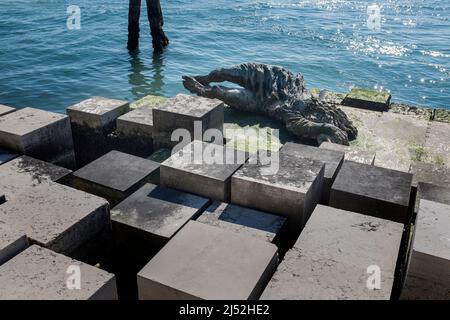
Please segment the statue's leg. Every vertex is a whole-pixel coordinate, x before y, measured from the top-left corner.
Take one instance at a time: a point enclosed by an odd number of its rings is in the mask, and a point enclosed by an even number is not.
[[[285,120],[287,129],[295,135],[300,137],[312,139],[317,141],[318,145],[325,141],[346,145],[349,145],[348,136],[344,131],[337,127],[328,123],[317,123],[309,120],[301,116],[291,117]]]
[[[223,68],[217,69],[205,76],[195,76],[195,79],[203,85],[207,85],[214,82],[219,82],[217,83],[228,81],[239,85],[245,88],[247,84],[248,80],[248,73],[246,69],[241,66],[243,65],[239,65],[228,68]]]
[[[252,93],[246,89],[238,88],[229,88],[221,86],[214,86],[204,85],[196,80],[196,78],[187,76],[183,76],[183,83],[184,87],[192,93],[205,97],[213,99],[218,99],[230,106],[243,111],[256,111],[256,105],[255,100]]]

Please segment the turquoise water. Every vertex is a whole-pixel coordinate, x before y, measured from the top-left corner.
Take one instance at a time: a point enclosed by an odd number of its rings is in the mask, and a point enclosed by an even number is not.
[[[450,0],[410,1],[402,0],[380,1],[382,21],[380,31],[372,31],[367,26],[367,7],[372,1],[315,0],[301,1],[212,0],[162,0],[165,19],[165,30],[171,41],[170,48],[161,56],[153,56],[146,15],[141,16],[141,52],[131,57],[126,49],[128,1],[124,0],[2,0],[0,4],[0,103],[19,107],[32,106],[63,113],[65,107],[94,95],[133,100],[148,94],[171,96],[184,90],[180,80],[182,75],[206,73],[217,67],[250,61],[278,64],[305,75],[308,87],[317,87],[345,91],[354,86],[391,90],[395,101],[439,107],[450,107]],[[67,15],[66,10],[71,3],[81,7],[81,30],[68,30],[66,26]]]

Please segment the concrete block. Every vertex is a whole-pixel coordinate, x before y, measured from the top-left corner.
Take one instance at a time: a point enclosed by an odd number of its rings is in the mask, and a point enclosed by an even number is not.
[[[337,151],[344,152],[346,161],[352,161],[356,162],[370,165],[374,165],[376,156],[376,152],[371,151],[367,151],[355,148],[350,146],[346,146],[329,142],[323,142],[320,146],[320,148],[324,149]]]
[[[394,276],[403,230],[402,224],[355,213],[318,205],[293,248],[287,252],[275,274],[262,295],[261,299],[268,300],[277,300],[281,299],[296,300],[389,300],[394,286]],[[380,289],[367,288],[367,283],[373,272],[370,266],[377,266],[381,272]]]
[[[89,194],[52,182],[42,182],[40,185],[26,190],[0,206],[0,220],[10,228],[27,235],[31,243],[40,245],[60,253],[69,254],[79,246],[106,228],[110,228],[109,206],[105,200]]]
[[[323,188],[324,164],[325,163],[307,158],[300,158],[284,153],[274,153],[272,156],[272,161],[278,160],[278,170],[274,172],[267,171],[271,164],[264,165],[261,161],[256,162],[252,159],[233,175],[231,186],[231,202],[242,206],[256,209],[276,214],[288,218],[288,226],[289,232],[293,237],[297,236],[305,224],[313,210],[321,198]]]
[[[330,206],[341,209],[390,220],[395,222],[406,223],[408,219],[408,210],[411,191],[412,175],[407,173],[353,162],[345,162],[342,167],[331,189]]]
[[[72,135],[69,120],[67,116],[38,109],[30,108],[25,108],[5,115],[0,118],[0,146],[20,154],[24,154],[38,159],[68,167],[74,167],[74,149],[72,139]]]
[[[149,108],[153,108],[161,105],[168,99],[162,96],[152,95],[148,95],[134,102],[130,103],[130,109],[134,110],[135,109],[144,108],[142,107]]]
[[[190,220],[195,218],[203,212],[210,203],[209,199],[171,189],[166,188],[150,184],[146,184],[118,205],[112,209],[111,214],[115,243],[129,252],[132,251],[136,253],[132,256],[140,258],[145,257],[145,263],[151,259],[153,254],[157,252]]]
[[[414,162],[411,166],[409,171],[413,176],[413,181],[412,183],[413,187],[417,188],[418,184],[422,182],[423,183],[433,184],[433,185],[446,187],[450,186],[450,169],[446,167],[433,164],[429,163],[418,162]]]
[[[349,94],[348,93],[341,104],[352,107],[366,109],[376,111],[388,111],[389,106],[391,98],[391,95],[387,92],[368,89],[362,88],[353,88]]]
[[[161,165],[160,173],[161,185],[225,202],[229,202],[230,196],[231,177],[235,171],[239,169],[246,160],[247,156],[244,152],[214,144],[207,143],[195,140],[165,161]],[[209,158],[210,155],[217,156],[217,162]]]
[[[103,156],[80,169],[74,172],[70,184],[71,187],[94,194],[106,199],[113,206],[123,200],[137,190],[146,183],[150,182],[155,183],[159,183],[159,170],[160,164],[153,161],[116,151],[111,151]]]
[[[13,112],[17,110],[15,108],[3,105],[0,105],[0,117]]]
[[[416,220],[415,231],[409,265],[401,299],[438,299],[446,300],[450,299],[450,247],[449,243],[450,235],[450,205],[435,202],[426,200],[421,200],[418,215]]]
[[[450,123],[446,123],[442,122],[433,121],[429,123],[429,128],[427,132],[426,139],[424,146],[425,150],[427,151],[428,161],[445,167],[450,168],[450,146],[448,142],[450,141]]]
[[[61,167],[39,160],[26,156],[21,156],[0,166],[0,193],[5,195],[6,199],[10,199],[23,192],[29,188],[38,186],[42,183],[50,181],[59,182],[65,180],[72,171],[68,169]]]
[[[417,213],[419,208],[420,200],[426,200],[444,204],[450,205],[450,188],[448,187],[439,186],[427,183],[420,182],[418,186],[417,194],[416,199],[416,208],[415,212]]]
[[[191,221],[138,273],[138,280],[139,298],[143,300],[189,299],[222,300],[249,300],[257,299],[275,270],[277,263],[277,250],[275,245],[260,240],[249,236],[239,235],[234,232],[210,226],[199,222]]]
[[[154,146],[155,150],[162,148],[173,148],[178,142],[171,141],[171,136],[174,130],[179,129],[185,129],[189,131],[192,140],[202,140],[203,133],[208,129],[217,129],[223,133],[224,111],[224,104],[218,100],[182,94],[179,94],[173,98],[169,99],[161,105],[153,109],[153,116],[154,128],[153,132]],[[194,135],[194,122],[201,122],[201,127],[200,136]]]
[[[101,97],[94,97],[67,108],[67,114],[69,115],[72,129],[75,152],[78,167],[82,167],[112,150],[117,149],[116,142],[116,137],[112,134],[116,127],[116,119],[129,111],[129,104],[127,101],[103,98]]]
[[[329,200],[331,187],[344,161],[345,153],[341,151],[337,151],[333,150],[323,149],[311,146],[288,142],[281,148],[280,153],[288,154],[298,158],[298,157],[302,157],[307,158],[325,163],[324,182],[321,203],[324,204],[328,204]]]
[[[0,267],[0,300],[116,300],[117,294],[115,279],[114,275],[94,267],[72,259],[39,246],[33,245]],[[80,274],[80,289],[70,289],[67,283],[72,284],[71,279],[71,275],[76,275],[79,270]],[[74,271],[70,268],[77,268],[78,271]]]
[[[9,161],[18,157],[20,155],[18,155],[7,150],[3,149],[0,148],[0,165],[1,165]]]
[[[283,244],[283,239],[285,238],[286,228],[286,218],[268,213],[231,204],[214,201],[196,221],[227,230],[231,230],[241,234],[246,234],[265,241],[273,243],[279,246]]]
[[[13,229],[2,223],[0,225],[0,266],[7,261],[24,250],[28,247],[28,239],[26,235]]]
[[[129,105],[128,101],[111,99],[100,97],[93,97],[67,108],[67,114],[69,115],[71,123],[84,127],[88,127],[94,129],[98,129],[105,130],[115,128],[115,123],[117,118],[129,111]]]

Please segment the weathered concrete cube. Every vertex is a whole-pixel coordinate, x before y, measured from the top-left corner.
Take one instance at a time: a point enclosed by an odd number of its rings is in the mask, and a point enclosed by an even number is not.
[[[380,91],[362,88],[353,88],[349,94],[345,97],[342,103],[344,105],[352,107],[372,110],[377,111],[386,111],[388,110],[391,98],[391,94],[385,91]]]
[[[191,140],[202,140],[203,134],[207,129],[216,129],[223,133],[224,111],[224,103],[218,100],[182,94],[178,94],[161,105],[153,109],[153,120],[154,126],[153,130],[154,148],[156,150],[162,148],[171,148],[179,143],[171,140],[172,133],[177,129],[185,129],[189,131]],[[198,132],[194,132],[195,122],[202,125]]]
[[[93,97],[67,108],[67,114],[69,115],[73,134],[73,138],[77,163],[78,167],[82,167],[110,151],[115,149],[114,143],[115,139],[109,136],[116,128],[116,119],[130,110],[128,101],[118,100],[99,97]]]
[[[450,205],[435,202],[426,200],[421,200],[418,214],[415,226],[415,231],[409,265],[405,282],[401,297],[403,299],[441,299],[446,300],[450,299],[450,248],[449,244],[450,234]]]
[[[284,299],[295,300],[372,300],[377,299],[390,300],[394,283],[394,276],[403,230],[403,224],[319,205],[318,205],[293,248],[288,251],[269,284],[262,295],[261,299],[274,300]],[[381,272],[380,285],[379,290],[367,286],[377,269]]]
[[[65,256],[35,245],[33,245],[0,267],[0,300],[117,300],[117,293],[115,279],[114,275],[97,268],[69,258]],[[80,274],[80,286],[77,290],[75,277]],[[73,284],[73,288],[69,287]]]
[[[320,146],[320,148],[324,149],[337,151],[344,152],[346,161],[352,161],[356,162],[370,165],[374,165],[375,161],[376,153],[373,151],[368,151],[354,148],[350,146],[341,145],[329,142],[323,142]]]
[[[106,200],[53,182],[43,182],[39,185],[26,190],[0,206],[0,220],[10,228],[27,235],[30,241],[60,253],[69,254],[79,246],[106,228],[110,228],[109,206]]]
[[[100,97],[93,97],[67,108],[67,113],[69,116],[72,124],[76,124],[82,127],[89,127],[89,128],[105,130],[115,128],[115,123],[117,118],[129,111],[129,102],[122,100],[111,99]]]
[[[282,147],[280,151],[281,154],[288,154],[293,156],[297,158],[307,158],[325,163],[324,180],[323,190],[321,202],[323,204],[328,204],[329,200],[331,187],[344,161],[345,152],[341,151],[338,151],[318,148],[301,144],[293,143],[288,142]]]
[[[15,108],[3,105],[0,105],[0,116],[4,116],[5,115],[13,112],[17,110]]]
[[[230,196],[231,177],[235,171],[239,169],[248,157],[244,152],[214,144],[207,143],[195,140],[173,155],[161,164],[160,175],[161,185],[168,187],[211,198],[218,201],[229,202]]]
[[[342,167],[331,189],[330,206],[341,209],[390,220],[395,222],[406,223],[408,219],[408,210],[411,191],[412,175],[407,173],[353,162],[345,162]]]
[[[242,206],[256,209],[276,214],[288,218],[288,226],[289,232],[293,237],[297,236],[305,224],[313,210],[321,198],[323,188],[324,164],[325,163],[307,158],[298,158],[289,154],[279,153],[273,153],[271,156],[271,162],[267,164],[260,161],[253,161],[253,157],[239,170],[232,176],[231,191],[231,202]],[[278,170],[273,171],[274,167],[278,160]]]
[[[413,187],[417,188],[418,184],[422,182],[425,183],[433,184],[433,185],[446,187],[450,186],[450,169],[443,166],[440,166],[428,163],[418,162],[414,162],[411,166],[409,171],[413,176],[413,181],[412,183]]]
[[[176,190],[150,184],[146,184],[118,205],[111,210],[111,217],[113,224],[114,238],[115,242],[119,247],[124,248],[127,252],[131,252],[135,261],[144,259],[145,265],[152,257],[152,255],[159,251],[189,220],[194,219],[203,212],[210,203],[209,199]]]
[[[286,235],[286,218],[268,213],[231,204],[214,201],[196,221],[227,230],[234,231],[238,233],[256,237],[256,238],[273,243],[279,246],[284,245],[283,241]]]
[[[191,220],[138,274],[139,299],[161,300],[172,299],[238,300],[257,299],[277,267],[277,249],[275,245],[252,237],[238,234],[232,231],[224,230]]]
[[[0,166],[0,193],[5,195],[6,199],[10,199],[18,194],[23,193],[26,189],[40,185],[42,183],[50,181],[59,182],[64,181],[72,171],[68,169],[61,167],[39,160],[26,156],[21,156]]]
[[[115,151],[112,151],[108,153],[73,173],[73,178],[71,179],[70,186],[99,196],[105,198],[113,206],[123,200],[148,182],[155,183],[159,183],[159,170],[160,164],[150,160]]]
[[[0,165],[1,165],[9,161],[18,157],[20,155],[11,152],[7,150],[3,149],[0,148]]]
[[[421,199],[445,204],[450,205],[450,188],[448,187],[439,186],[427,183],[420,182],[418,185],[416,199],[416,204],[415,211],[417,214]]]
[[[74,150],[70,125],[68,117],[64,115],[32,108],[25,108],[0,117],[0,146],[15,152],[53,163],[72,168],[74,167]]]
[[[0,266],[7,261],[24,250],[28,247],[28,239],[24,233],[18,232],[15,230],[0,222]]]

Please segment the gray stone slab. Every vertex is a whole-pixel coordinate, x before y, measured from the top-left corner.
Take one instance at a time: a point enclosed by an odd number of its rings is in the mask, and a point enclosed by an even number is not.
[[[277,250],[275,245],[260,240],[249,236],[239,235],[234,232],[211,226],[191,220],[138,274],[139,299],[173,299],[238,300],[257,299],[275,270],[277,263]]]
[[[196,221],[227,230],[231,230],[243,234],[256,237],[259,239],[280,245],[285,235],[286,229],[286,218],[275,215],[265,212],[251,209],[231,204],[214,201]]]
[[[68,169],[61,167],[39,160],[26,156],[21,156],[0,166],[0,193],[5,195],[6,199],[10,199],[18,194],[22,193],[29,188],[39,186],[41,183],[51,181],[59,182],[67,178],[72,171]]]
[[[418,207],[421,199],[445,204],[450,205],[450,188],[448,187],[439,186],[427,183],[420,182],[418,186],[417,194],[416,199],[416,209],[420,208]]]
[[[261,161],[255,162],[250,160],[244,166],[233,175],[231,186],[231,202],[235,204],[268,212],[283,216],[288,218],[288,226],[289,232],[293,235],[301,231],[317,203],[319,202],[322,194],[323,188],[324,163],[307,158],[300,158],[287,154],[279,153],[274,153],[271,164],[264,165]],[[278,160],[278,170],[273,172],[268,169]]]
[[[93,97],[67,108],[67,113],[70,117],[70,121],[80,126],[96,129],[103,129],[109,127],[115,127],[115,123],[117,118],[129,111],[129,102],[122,100],[111,99],[100,97]]]
[[[329,150],[301,144],[293,143],[287,143],[281,148],[280,153],[285,153],[297,157],[302,157],[323,162],[325,164],[323,192],[321,202],[323,204],[328,204],[330,193],[331,187],[344,161],[345,153],[341,151]]]
[[[116,151],[111,151],[103,156],[80,169],[74,172],[73,177],[70,183],[70,186],[102,197],[109,201],[112,206],[118,203],[133,193],[146,183],[150,182],[155,183],[159,183],[159,170],[160,164],[153,161]]]
[[[16,111],[16,109],[15,108],[3,105],[0,105],[0,116],[3,116],[12,112]]]
[[[111,216],[116,243],[123,245],[142,254],[152,248],[157,251],[161,249],[188,221],[195,218],[203,212],[210,203],[209,199],[176,190],[150,184],[146,184],[118,205],[112,209]]]
[[[3,149],[0,148],[0,165],[4,164],[5,163],[18,157],[20,155],[11,152],[7,150]]]
[[[24,250],[28,247],[28,239],[24,233],[18,232],[15,230],[0,222],[0,266],[7,261]]]
[[[82,244],[106,228],[110,228],[109,205],[104,199],[52,182],[43,182],[38,186],[27,189],[23,193],[16,195],[10,200],[0,206],[0,220],[10,228],[27,235],[31,243],[35,243],[61,253],[70,253]]]
[[[114,275],[94,267],[72,259],[38,246],[34,245],[0,267],[0,300],[7,300],[117,300],[117,295],[116,284]],[[75,266],[80,272],[80,289],[70,289],[69,284],[75,284],[70,277],[75,274],[72,270]]]
[[[153,109],[151,108],[141,107],[141,108],[131,111],[121,116],[117,120],[117,131],[122,134],[126,136],[134,136],[152,140],[153,124]]]
[[[218,201],[229,202],[230,197],[231,177],[235,171],[239,169],[246,160],[247,156],[244,152],[214,144],[207,143],[195,140],[173,155],[161,164],[160,175],[161,185],[211,198]]]
[[[450,143],[449,145],[450,137],[450,123],[446,123],[442,122],[432,121],[429,126],[429,129],[427,133],[426,140],[424,145],[427,152],[428,161],[445,167],[450,168]]]
[[[24,154],[35,158],[69,167],[74,167],[74,151],[70,123],[67,116],[34,108],[25,108],[14,112],[10,113],[0,118],[0,146],[20,154]]]
[[[450,205],[443,204],[426,200],[421,200],[418,215],[416,220],[415,231],[409,265],[405,282],[401,297],[403,299],[450,299]]]
[[[374,165],[376,156],[376,152],[370,151],[361,150],[351,146],[346,146],[329,142],[323,142],[320,146],[320,148],[325,149],[331,150],[340,151],[345,153],[345,161],[352,161],[356,162],[370,165]]]
[[[408,210],[411,192],[412,175],[407,173],[353,162],[345,162],[342,167],[331,189],[330,206],[341,209],[390,220],[402,223],[406,223],[408,216]]]
[[[432,184],[437,186],[441,186],[446,187],[450,186],[450,169],[446,167],[433,164],[429,163],[418,162],[414,162],[411,166],[409,171],[413,176],[413,181],[412,183],[413,187],[417,187],[420,182]]]
[[[347,94],[342,103],[344,105],[357,108],[367,109],[375,111],[387,111],[388,109],[391,98],[391,96],[388,92],[382,91],[382,92],[375,90],[363,88],[353,88],[349,94]]]
[[[404,225],[386,220],[362,215],[355,213],[318,205],[293,248],[286,254],[277,271],[263,293],[261,299],[274,300],[284,299],[295,300],[361,300],[390,299],[394,282],[394,276]],[[367,281],[374,271],[368,272],[368,267],[377,265],[381,272],[381,285],[379,290],[367,288]]]
[[[182,94],[178,94],[173,98],[169,99],[161,105],[153,109],[153,117],[154,127],[153,134],[155,150],[162,148],[170,148],[179,143],[171,141],[172,132],[177,129],[185,129],[189,131],[191,140],[202,140],[202,136],[198,137],[194,131],[194,122],[201,122],[201,131],[198,133],[202,135],[208,129],[217,129],[223,133],[224,111],[224,103],[218,100]]]

